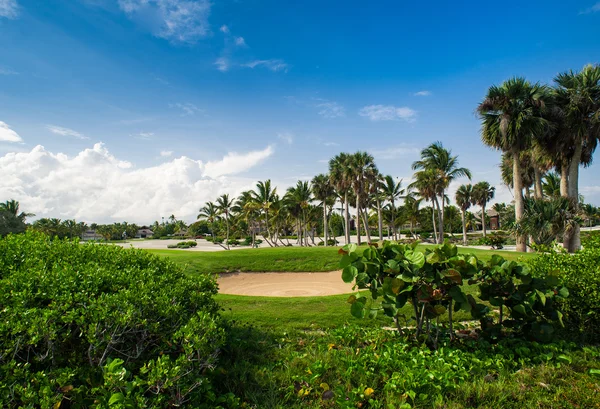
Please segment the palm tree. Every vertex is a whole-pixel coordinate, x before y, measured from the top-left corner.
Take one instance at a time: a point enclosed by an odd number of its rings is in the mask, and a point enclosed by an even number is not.
[[[524,215],[523,189],[520,164],[520,154],[531,147],[533,139],[542,137],[548,130],[549,126],[548,122],[543,116],[549,93],[547,87],[537,84],[532,84],[523,78],[518,77],[507,80],[499,86],[490,86],[486,96],[477,109],[482,121],[482,140],[486,145],[510,154],[513,159],[513,181],[515,205],[515,218],[518,223]],[[517,251],[527,252],[526,242],[523,236],[517,235]]]
[[[439,174],[439,191],[435,193],[441,197],[441,206],[438,213],[439,221],[439,234],[440,238],[438,242],[443,241],[444,233],[444,217],[445,193],[451,182],[460,177],[467,177],[470,181],[471,177],[471,172],[467,169],[462,167],[458,167],[458,156],[452,156],[450,150],[444,148],[441,142],[436,142],[421,151],[421,160],[415,161],[412,165],[413,170],[436,170]]]
[[[307,210],[312,199],[311,194],[311,190],[307,181],[302,181],[298,180],[296,186],[288,188],[284,197],[284,201],[287,207],[298,214],[298,236],[300,244],[308,246],[307,227]],[[302,236],[304,239],[304,244],[302,241]]]
[[[225,215],[226,229],[226,245],[228,250],[230,249],[229,240],[229,219],[231,210],[234,204],[233,200],[229,198],[229,194],[224,194],[217,199],[216,204],[217,209],[220,213]]]
[[[550,172],[544,176],[542,183],[542,187],[543,195],[549,198],[555,198],[561,196],[560,192],[561,178],[559,174],[555,172]]]
[[[255,248],[255,233],[254,222],[260,217],[260,206],[255,200],[254,202],[252,191],[243,191],[240,195],[231,210],[241,217],[246,223],[248,227],[248,231],[252,239],[252,248]]]
[[[470,207],[472,203],[473,186],[470,184],[464,185],[463,183],[458,189],[455,195],[455,200],[461,211],[462,220],[463,236],[463,244],[466,245],[468,244],[466,229],[466,212]]]
[[[32,217],[36,215],[32,213],[27,213],[23,212],[19,213],[20,205],[19,201],[13,200],[8,200],[5,202],[0,204],[0,211],[6,211],[10,213],[24,223],[25,223],[27,217]]]
[[[569,197],[576,212],[578,205],[579,191],[578,187],[579,169],[580,164],[589,165],[593,154],[596,148],[600,134],[600,65],[587,65],[579,72],[570,71],[559,74],[555,79],[556,86],[555,91],[555,100],[563,115],[564,137],[559,143],[558,148],[562,153],[567,152],[566,156],[565,167],[568,171],[568,175],[562,174],[562,178],[569,177],[566,181]],[[580,237],[579,226],[575,226],[572,232],[565,237],[565,247],[571,252],[580,248]]]
[[[483,231],[483,236],[486,237],[486,206],[489,200],[493,199],[495,191],[495,187],[491,186],[488,182],[484,181],[479,182],[473,186],[471,195],[473,203],[478,205],[482,207],[481,219]]]
[[[196,219],[203,219],[207,221],[211,226],[211,233],[214,241],[215,237],[216,239],[214,228],[214,223],[218,220],[219,216],[219,211],[215,203],[208,201],[204,207],[200,208],[199,213]]]
[[[365,152],[359,151],[352,155],[349,164],[351,174],[352,186],[356,199],[356,218],[357,244],[361,245],[360,223],[361,217],[361,207],[367,200],[367,195],[370,190],[372,185],[376,183],[377,177],[379,174],[372,155]],[[370,242],[370,235],[368,223],[365,217],[365,228],[368,239]],[[366,214],[366,208],[363,212]]]
[[[598,216],[599,212],[598,208],[590,204],[584,204],[582,205],[581,206],[581,211],[585,219],[588,223],[588,227],[592,228],[592,223],[594,219]]]
[[[432,203],[432,220],[434,237],[435,243],[439,243],[439,238],[435,218],[436,211],[440,208],[438,201],[438,193],[440,190],[440,175],[438,171],[434,169],[425,169],[415,173],[414,176],[415,180],[409,185],[409,189],[415,189],[421,198]]]
[[[342,211],[344,219],[345,244],[350,244],[350,227],[349,204],[348,195],[351,188],[351,170],[349,165],[350,161],[350,155],[346,153],[340,153],[329,161],[329,173],[330,181],[337,191],[342,207]]]
[[[525,199],[525,214],[521,222],[516,227],[524,234],[530,236],[535,244],[540,245],[549,245],[556,239],[578,225],[578,220],[572,212],[572,208],[568,198],[558,197],[549,200],[543,199]]]
[[[327,208],[328,202],[334,194],[335,190],[332,184],[328,175],[323,174],[319,174],[312,179],[311,184],[311,188],[314,198],[320,201],[323,209],[323,220],[324,242],[324,246],[327,246],[328,238]]]
[[[396,212],[395,201],[399,199],[404,192],[402,188],[402,180],[400,180],[397,183],[391,175],[386,175],[381,182],[381,186],[385,199],[388,200],[391,205],[391,223],[393,230],[393,235],[395,240],[398,240],[397,234],[397,230],[395,224],[395,214]]]
[[[252,192],[253,199],[260,205],[261,210],[265,215],[265,221],[267,232],[267,236],[271,239],[271,234],[269,224],[269,210],[272,202],[276,193],[277,188],[272,188],[270,179],[265,181],[259,181],[256,185],[256,190]],[[272,247],[274,245],[268,240],[266,240],[268,244]]]

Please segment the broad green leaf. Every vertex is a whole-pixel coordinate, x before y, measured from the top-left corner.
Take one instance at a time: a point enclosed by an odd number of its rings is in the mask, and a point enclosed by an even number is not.
[[[589,372],[590,375],[599,376],[600,376],[600,369],[590,369]]]
[[[397,278],[393,278],[391,281],[391,289],[394,294],[399,294],[400,290],[405,287],[405,282]]]
[[[351,305],[351,313],[354,317],[359,318],[364,318],[365,316],[365,305],[360,302],[356,302]]]
[[[563,287],[558,291],[558,295],[564,298],[567,298],[569,296],[569,292],[567,288],[565,287]]]
[[[425,263],[425,257],[422,252],[414,251],[407,251],[405,255],[406,259],[413,265],[417,267],[419,269],[423,267]]]
[[[546,301],[546,297],[543,292],[540,291],[536,289],[537,290],[535,290],[540,300],[545,307]]]
[[[125,400],[125,397],[121,392],[112,394],[108,402],[109,406],[112,406],[122,402]]]
[[[376,309],[370,309],[369,314],[369,318],[371,319],[375,319],[377,316],[378,310]]]
[[[358,273],[358,269],[355,267],[351,265],[349,265],[343,269],[342,276],[343,281],[347,283],[352,283],[355,277],[357,277]]]
[[[512,309],[522,315],[526,316],[527,314],[526,310],[524,305],[520,304],[517,305],[512,308]]]
[[[439,316],[445,314],[447,310],[444,306],[437,304],[434,308],[435,313]]]
[[[355,295],[352,295],[348,298],[347,303],[352,304],[356,302],[357,298]]]
[[[563,354],[560,355],[556,358],[560,361],[570,364],[572,363],[572,359],[568,356]]]
[[[464,293],[463,293],[461,288],[457,286],[450,287],[449,294],[455,302],[461,303],[465,303],[468,301],[467,300]]]

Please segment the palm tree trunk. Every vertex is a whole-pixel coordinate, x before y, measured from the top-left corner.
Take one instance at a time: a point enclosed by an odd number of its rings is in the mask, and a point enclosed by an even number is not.
[[[439,220],[440,224],[439,231],[440,239],[440,243],[444,243],[444,234],[445,204],[445,190],[442,190],[441,199],[441,208],[439,207],[441,210],[439,213]]]
[[[379,198],[377,199],[378,217],[378,222],[379,236],[379,240],[382,241],[383,241],[383,220],[382,215],[381,202]]]
[[[359,196],[357,193],[356,202],[356,221],[355,226],[356,224],[357,240],[357,244],[361,246],[360,226],[360,203]]]
[[[483,237],[486,237],[486,216],[485,201],[482,206],[482,217],[481,215],[483,233]]]
[[[542,180],[541,182],[542,177],[542,173],[538,166],[534,164],[533,169],[534,167],[534,198],[537,199],[543,199]]]
[[[327,216],[327,207],[325,201],[323,203],[323,226],[324,236],[325,240],[324,245],[326,247],[328,243],[327,244],[328,236]]]
[[[436,194],[434,198],[437,209],[438,227],[438,231],[437,236],[436,243],[439,244],[443,243],[443,234],[442,217],[440,211],[440,205]]]
[[[514,189],[515,211],[515,220],[518,224],[523,217],[524,211],[524,203],[522,189],[523,191],[523,186],[521,174],[519,152],[515,151],[513,154],[513,183]],[[524,236],[517,234],[516,239],[516,251],[521,252],[527,252],[526,240]]]
[[[346,240],[346,244],[350,244],[350,232],[349,209],[348,196],[347,191],[344,196],[345,210],[345,228]]]
[[[583,144],[582,140],[578,138],[573,156],[570,161],[568,173],[568,195],[571,201],[573,208],[573,210],[576,214],[579,207],[579,198],[578,185],[579,169]],[[579,223],[575,223],[572,230],[568,236],[569,243],[568,241],[567,251],[573,253],[581,248],[580,229]]]
[[[467,239],[466,224],[465,216],[465,212],[464,209],[461,213],[462,224],[463,234],[463,244],[466,246],[468,243]]]
[[[560,189],[560,193],[562,197],[569,197],[569,165],[567,161],[562,161],[561,166],[561,172]]]
[[[392,223],[393,239],[397,241],[398,240],[396,227],[395,224],[395,204],[393,200],[391,202],[392,214],[391,221]],[[389,237],[389,232],[388,235]]]
[[[362,220],[364,225],[368,243],[372,242],[371,241],[370,230],[368,220],[368,214],[365,208],[362,212]]]
[[[436,212],[435,202],[432,199],[432,223],[433,227],[434,239],[435,243],[438,244],[438,239],[435,216]]]
[[[229,228],[228,213],[226,213],[226,241],[227,249],[230,250],[229,239]]]

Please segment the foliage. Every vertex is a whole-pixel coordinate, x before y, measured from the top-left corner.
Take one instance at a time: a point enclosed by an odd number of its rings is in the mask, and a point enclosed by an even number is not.
[[[23,233],[27,227],[25,223],[19,218],[12,213],[7,211],[0,210],[0,238],[5,236],[9,234],[16,234]]]
[[[583,242],[584,248],[575,254],[553,251],[538,256],[528,261],[533,274],[539,276],[550,274],[557,274],[569,290],[570,296],[560,304],[564,316],[563,320],[570,334],[578,334],[584,340],[595,342],[600,341],[600,235],[583,235]]]
[[[207,376],[225,339],[213,297],[217,290],[215,282],[209,277],[186,278],[181,269],[169,261],[138,250],[52,239],[38,233],[30,232],[19,236],[12,235],[0,240],[0,393],[0,406],[7,408],[26,407],[87,407],[91,408],[126,407],[166,408],[184,405],[210,408],[223,406],[230,397],[216,397]]]
[[[477,240],[476,245],[489,246],[493,249],[502,249],[507,242],[507,237],[499,232],[491,234],[486,237],[482,237]]]
[[[559,283],[555,273],[533,279],[525,265],[512,261],[507,261],[497,254],[486,263],[479,261],[474,255],[458,253],[458,248],[446,242],[444,245],[427,249],[424,254],[415,250],[417,244],[405,245],[385,241],[380,247],[372,246],[358,253],[355,245],[349,245],[340,250],[341,257],[342,279],[348,283],[354,282],[356,288],[370,291],[370,300],[364,295],[350,297],[351,313],[356,317],[375,317],[380,309],[388,316],[393,318],[399,331],[404,332],[401,326],[401,317],[397,311],[408,302],[412,304],[414,314],[411,318],[416,322],[416,339],[426,330],[426,340],[437,347],[439,335],[439,317],[448,313],[450,340],[454,336],[452,313],[462,310],[471,312],[472,317],[481,321],[482,330],[496,339],[502,334],[503,327],[512,329],[516,333],[545,342],[550,341],[554,331],[553,322],[561,322],[561,313],[556,310],[554,299],[561,300],[568,296],[568,290],[558,287]],[[471,284],[478,283],[482,300],[489,301],[494,306],[506,306],[510,313],[510,320],[500,321],[498,327],[494,327],[488,306],[480,303],[472,296],[464,292],[464,282],[468,279]],[[430,320],[437,322],[435,339],[431,333]],[[380,306],[372,301],[382,298]]]
[[[183,241],[176,244],[171,244],[167,246],[167,248],[174,249],[174,248],[185,249],[191,248],[197,246],[197,242],[192,240],[190,241]]]
[[[572,230],[576,224],[581,221],[574,213],[569,199],[562,197],[558,197],[550,199],[530,199],[528,198],[524,200],[524,214],[522,220],[516,224],[515,229],[519,234],[528,234],[536,245],[549,245],[555,240],[562,238],[563,234]]]

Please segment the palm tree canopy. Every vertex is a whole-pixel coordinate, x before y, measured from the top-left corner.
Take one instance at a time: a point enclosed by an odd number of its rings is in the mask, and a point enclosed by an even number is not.
[[[471,180],[471,172],[466,168],[458,166],[458,156],[452,156],[451,151],[443,147],[442,143],[438,141],[430,145],[421,151],[421,158],[419,161],[415,161],[412,165],[413,170],[437,169],[440,174],[441,189],[446,189],[453,180],[460,177],[466,177]]]
[[[550,172],[544,176],[542,183],[543,194],[547,197],[552,198],[560,196],[560,187],[561,179],[560,175],[555,172]]]
[[[521,77],[516,77],[506,81],[499,86],[491,86],[486,96],[477,109],[479,115],[482,120],[482,140],[487,145],[505,152],[520,152],[528,149],[532,144],[532,140],[545,134],[549,130],[550,124],[543,115],[550,97],[549,87],[537,83],[533,84]]]
[[[329,176],[325,174],[319,174],[314,177],[311,182],[311,190],[314,197],[321,202],[327,204],[330,198],[335,194],[335,190],[333,185]]]
[[[472,193],[473,203],[481,206],[485,206],[489,201],[489,200],[493,199],[495,191],[495,187],[490,185],[487,181],[479,182],[473,186]]]
[[[390,201],[392,203],[399,199],[404,192],[402,188],[402,179],[397,182],[395,180],[391,175],[387,175],[382,178],[380,185],[381,189],[386,200]]]
[[[0,204],[0,211],[5,211],[10,213],[18,219],[24,223],[27,217],[36,216],[32,213],[27,213],[23,212],[19,213],[20,205],[19,201],[13,200],[8,200],[5,202]]]
[[[463,185],[458,188],[456,192],[455,197],[456,202],[460,209],[464,212],[469,209],[472,203],[473,197],[472,198],[473,192],[473,187],[471,184]]]

